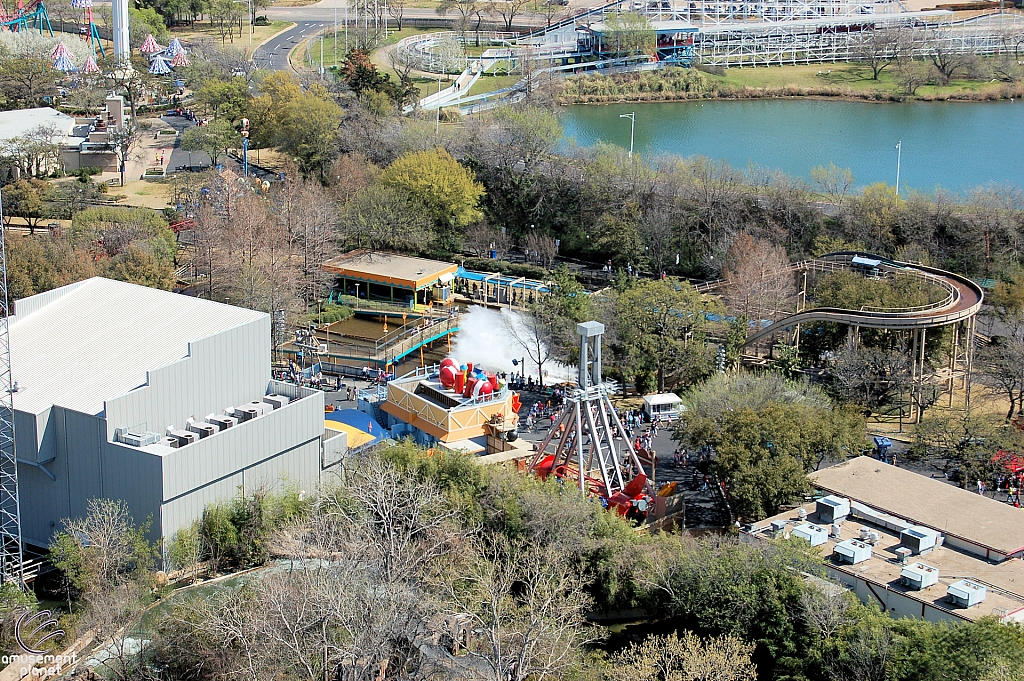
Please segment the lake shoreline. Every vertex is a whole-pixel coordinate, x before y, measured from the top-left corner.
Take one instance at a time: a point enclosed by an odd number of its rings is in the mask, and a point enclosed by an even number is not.
[[[814,96],[745,98],[699,98],[692,92],[688,98],[657,101],[608,97],[606,101],[558,107],[565,144],[585,148],[604,143],[628,150],[632,143],[635,153],[707,158],[725,162],[737,170],[754,166],[780,172],[810,183],[812,169],[833,163],[854,173],[854,186],[863,187],[878,182],[894,183],[899,152],[895,147],[902,141],[900,186],[928,192],[940,187],[952,192],[964,192],[992,183],[1024,187],[1024,168],[1020,163],[1024,140],[1012,132],[1024,123],[1024,102],[1013,104],[1008,100],[904,101],[902,106],[871,106],[884,100]],[[636,112],[635,123],[620,116]]]
[[[969,92],[960,94],[913,96],[889,95],[876,92],[863,94],[839,91],[821,91],[789,92],[778,90],[768,90],[725,93],[715,92],[702,93],[686,92],[662,93],[634,93],[618,95],[586,95],[570,98],[556,97],[556,103],[560,106],[624,104],[631,103],[663,103],[719,101],[804,99],[808,100],[894,104],[941,102],[946,103],[976,103],[1024,100],[1024,83],[1011,88],[1009,84],[1005,91],[986,93]]]

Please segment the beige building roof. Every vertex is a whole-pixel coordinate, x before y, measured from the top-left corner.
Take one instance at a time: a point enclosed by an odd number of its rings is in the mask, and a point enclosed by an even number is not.
[[[443,278],[445,284],[453,278],[458,269],[457,264],[381,252],[371,252],[362,250],[348,253],[326,262],[322,267],[324,271],[355,280],[414,289],[419,289],[432,284]]]
[[[945,534],[953,535],[1008,555],[1024,550],[1024,510],[879,461],[866,455],[810,474],[810,478],[816,486],[827,491],[865,504],[906,520],[935,529]]]
[[[878,534],[880,540],[871,548],[871,558],[855,565],[840,564],[830,559],[825,564],[829,570],[873,583],[878,594],[885,590],[893,591],[969,620],[985,616],[994,615],[1014,621],[1021,621],[1024,608],[1024,564],[1019,560],[1006,560],[995,564],[980,557],[945,546],[938,547],[922,555],[912,555],[911,563],[921,562],[939,569],[939,583],[921,590],[908,589],[899,582],[903,566],[896,551],[900,546],[900,535],[875,524],[869,524],[850,518],[841,524],[841,538],[830,537],[826,543],[818,547],[824,557],[831,557],[838,541],[858,538],[863,527]],[[983,604],[970,608],[956,608],[945,601],[949,585],[965,578],[988,586],[988,593]],[[789,510],[759,523],[754,535],[766,539],[771,536],[770,526],[773,521],[787,523],[787,533],[802,522],[797,510]],[[807,513],[806,520],[828,529],[829,525],[817,516],[815,502],[801,506]],[[879,466],[892,467],[874,460]],[[913,476],[922,477],[917,474],[899,471]],[[935,483],[948,488],[944,483]]]

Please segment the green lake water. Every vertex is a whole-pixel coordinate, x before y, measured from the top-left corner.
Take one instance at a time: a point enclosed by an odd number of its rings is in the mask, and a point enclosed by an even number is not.
[[[629,148],[630,120],[619,115],[636,111],[635,152],[646,157],[662,154],[701,155],[726,161],[736,168],[745,169],[751,164],[779,170],[808,180],[812,167],[832,163],[852,170],[857,187],[880,181],[896,184],[897,143],[902,141],[900,187],[929,190],[939,187],[958,192],[993,183],[1024,187],[1024,100],[976,103],[880,103],[827,100],[793,99],[686,102],[571,106],[560,109],[566,144],[589,146],[605,142]]]

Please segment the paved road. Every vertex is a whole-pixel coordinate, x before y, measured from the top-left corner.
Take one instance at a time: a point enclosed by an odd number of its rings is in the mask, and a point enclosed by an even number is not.
[[[291,17],[286,20],[296,22],[296,26],[286,32],[275,37],[257,49],[254,53],[254,60],[258,68],[270,70],[286,70],[290,68],[287,59],[289,52],[299,44],[307,37],[324,27],[326,23],[322,21],[303,19],[296,17]]]

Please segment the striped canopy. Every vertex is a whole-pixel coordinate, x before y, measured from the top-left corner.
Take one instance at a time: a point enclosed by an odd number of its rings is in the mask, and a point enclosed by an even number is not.
[[[148,34],[145,40],[139,49],[142,54],[154,54],[161,51],[163,48],[157,43],[152,34]]]
[[[87,74],[98,73],[100,72],[100,68],[99,68],[93,55],[88,56],[81,69],[82,72]]]
[[[161,56],[154,56],[151,61],[148,71],[150,74],[161,75],[165,75],[170,73],[171,69],[166,59]]]
[[[56,60],[62,56],[66,56],[70,57],[70,52],[63,41],[59,41],[51,54],[51,59]]]
[[[93,4],[92,0],[71,0],[70,5],[72,8],[81,9],[92,8]]]
[[[177,53],[173,58],[170,63],[171,67],[175,68],[182,67],[186,67],[190,65],[190,62],[185,53],[183,49]]]
[[[62,54],[55,59],[53,66],[56,70],[66,73],[71,73],[78,70],[71,60],[70,56],[67,54]]]
[[[174,38],[170,43],[165,52],[167,56],[172,58],[176,57],[180,53],[186,53],[185,49],[178,38]]]

